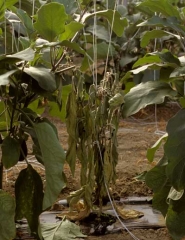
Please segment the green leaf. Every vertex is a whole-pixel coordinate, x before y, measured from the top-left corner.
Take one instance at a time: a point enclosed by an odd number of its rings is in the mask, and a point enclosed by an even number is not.
[[[181,67],[179,67],[175,69],[174,70],[170,75],[170,78],[183,77],[185,76],[185,66]]]
[[[15,58],[25,61],[32,61],[34,59],[35,53],[33,49],[32,48],[28,48],[24,50],[11,55],[7,55],[7,58],[11,58],[15,59],[13,58],[17,59]]]
[[[18,177],[15,183],[16,208],[16,220],[20,220],[25,217],[27,220],[32,233],[36,234],[36,237],[38,233],[39,217],[42,211],[43,191],[43,186],[42,181],[40,175],[35,171],[31,165],[28,165],[28,167],[20,172]]]
[[[36,29],[41,36],[42,37],[51,42],[55,40],[60,34],[64,32],[65,28],[65,21],[66,21],[68,17],[65,11],[64,5],[57,3],[53,3],[44,4],[38,11],[38,16],[36,21],[34,24],[35,29]]]
[[[167,177],[165,172],[166,168],[166,166],[156,166],[149,171],[147,173],[145,177],[146,184],[151,188],[152,188],[154,192],[157,192],[161,190],[165,185],[167,181]]]
[[[104,26],[98,25],[96,27],[96,31],[94,31],[94,26],[89,26],[86,28],[86,32],[89,32],[93,35],[97,36],[98,39],[101,39],[107,41],[105,42],[109,42],[110,38],[110,35],[108,31]]]
[[[141,38],[141,47],[143,48],[147,46],[152,39],[161,38],[165,36],[168,36],[169,34],[163,30],[155,29],[151,31],[147,31],[146,34],[145,32]]]
[[[69,0],[71,1],[67,0],[53,0],[50,2],[57,2],[64,5],[66,13],[70,15],[74,14],[78,8],[77,3],[75,0]]]
[[[122,36],[124,31],[125,27],[127,27],[128,23],[126,18],[122,18],[119,12],[118,11],[114,11],[109,9],[110,10],[100,11],[99,11],[87,16],[86,19],[86,20],[90,18],[91,17],[97,16],[104,17],[107,19],[111,27],[111,28],[116,35],[120,37]]]
[[[43,89],[49,92],[54,92],[57,88],[57,84],[55,79],[55,75],[48,69],[44,68],[32,67],[26,68],[26,66],[23,70],[25,73],[29,75],[38,82],[39,86]]]
[[[63,172],[63,166],[65,159],[65,154],[56,135],[55,131],[53,129],[48,123],[44,122],[42,123],[34,124],[34,129],[38,140],[42,155],[42,159],[44,163],[46,175],[46,185],[43,204],[43,208],[44,210],[52,206],[52,205],[56,200],[58,196],[65,184],[63,177],[62,170]]]
[[[163,102],[166,96],[171,97],[172,97],[176,96],[177,92],[170,87],[170,85],[164,82],[156,81],[150,81],[148,82],[139,84],[131,89],[129,93],[126,94],[124,99],[125,101],[124,105],[122,109],[122,116],[125,118],[137,112],[141,109],[144,108],[149,105],[154,104],[159,104]]]
[[[158,16],[154,15],[156,16],[154,16],[147,20],[137,25],[138,27],[145,26],[153,26],[157,27],[156,26],[172,28],[174,30],[183,34],[184,34],[185,28],[182,24],[180,25],[178,20],[176,20],[178,19],[172,16],[167,18],[162,18]]]
[[[21,20],[25,27],[27,32],[28,36],[31,37],[35,30],[33,26],[32,20],[31,19],[27,13],[28,12],[21,10],[23,9],[18,8],[20,9],[17,9],[17,14]]]
[[[0,19],[4,17],[5,10],[10,7],[14,5],[14,4],[18,2],[18,0],[5,0],[7,1],[2,0],[0,3]]]
[[[185,211],[180,212],[182,213],[176,213],[178,212],[174,211],[172,207],[169,207],[166,218],[166,225],[172,237],[176,240],[181,240],[185,235]]]
[[[101,43],[97,43],[96,45],[97,57],[98,59],[105,58],[107,57],[107,53],[110,58],[110,56],[114,56],[116,53],[116,51],[113,45],[109,45],[108,43],[103,42]],[[92,47],[87,50],[87,54],[92,58],[93,58],[95,49],[96,48]]]
[[[153,63],[153,64],[156,63],[161,63],[161,59],[160,59],[159,55],[155,54],[147,54],[143,57],[138,59],[134,64],[132,68],[134,68],[148,64]]]
[[[159,0],[155,0],[153,1],[149,0],[145,0],[145,1],[139,4],[138,6],[141,10],[144,6],[146,9],[146,7],[150,9],[153,13],[158,12],[156,13],[161,13],[165,16],[168,17],[173,16],[180,20],[181,20],[181,18],[178,9],[173,6],[169,2],[169,0],[162,0],[164,1]]]
[[[69,24],[65,25],[65,30],[61,35],[59,39],[61,41],[65,40],[69,40],[74,37],[77,32],[81,30],[84,26],[84,25],[80,23],[75,21],[71,21]]]
[[[181,109],[174,117],[170,119],[167,125],[167,128],[168,138],[164,146],[165,153],[167,156],[169,164],[167,166],[167,174],[169,177],[171,181],[173,187],[178,191],[179,191],[185,188],[185,157],[184,153],[185,135],[185,128],[184,124],[185,114],[185,109]]]
[[[10,76],[14,74],[14,73],[18,71],[16,68],[15,70],[11,70],[5,73],[0,75],[0,87],[1,85],[5,85],[9,84],[10,80],[9,79]]]
[[[16,227],[14,217],[15,219],[15,201],[13,197],[8,193],[0,189],[0,228],[0,239],[5,240],[7,240],[14,239],[16,234]]]
[[[153,199],[152,200],[152,204],[154,208],[160,211],[163,215],[165,217],[168,210],[169,204],[167,202],[167,197],[169,193],[171,187],[166,184],[163,188],[160,188],[160,190],[154,193]]]
[[[147,158],[151,163],[154,159],[154,157],[156,152],[159,148],[164,140],[165,142],[168,136],[168,135],[166,132],[161,138],[157,140],[157,141],[152,147],[147,149]]]
[[[19,160],[20,152],[20,143],[15,139],[9,136],[8,136],[3,140],[2,147],[2,160],[3,164],[7,169],[12,167],[17,164],[18,160]],[[11,152],[10,150],[11,148]]]
[[[41,224],[41,230],[44,240],[70,240],[78,238],[81,238],[88,237],[80,232],[80,227],[73,223],[67,220],[63,220],[65,221],[62,221],[55,223],[52,224],[48,223]]]

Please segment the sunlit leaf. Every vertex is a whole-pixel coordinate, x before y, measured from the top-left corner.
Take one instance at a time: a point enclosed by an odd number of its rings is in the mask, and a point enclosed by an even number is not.
[[[71,21],[69,24],[65,25],[65,30],[61,35],[59,39],[60,41],[67,40],[68,40],[74,37],[77,32],[81,30],[84,26],[84,25],[80,23],[75,21]]]
[[[32,48],[28,48],[24,50],[11,55],[7,55],[7,58],[15,58],[26,61],[32,61],[34,59],[35,53],[33,49]]]
[[[125,118],[137,112],[141,109],[146,107],[148,105],[155,104],[159,104],[163,102],[166,96],[171,97],[172,97],[176,96],[177,92],[170,87],[170,85],[164,82],[156,81],[150,81],[148,82],[139,84],[131,89],[129,93],[126,94],[124,98],[125,102],[123,107],[122,110],[122,116]]]
[[[14,74],[14,73],[18,71],[16,68],[15,70],[11,70],[5,73],[0,75],[0,85],[5,85],[9,84],[10,80],[9,77]]]

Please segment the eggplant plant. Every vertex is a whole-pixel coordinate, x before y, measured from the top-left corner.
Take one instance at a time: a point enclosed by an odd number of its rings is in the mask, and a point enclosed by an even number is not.
[[[153,202],[153,206],[161,212],[165,218],[166,225],[173,239],[178,240],[182,239],[185,235],[185,227],[184,223],[185,213],[185,196],[184,192],[185,186],[184,157],[184,123],[185,119],[184,116],[185,112],[184,97],[184,54],[179,54],[179,52],[184,53],[184,39],[185,35],[184,18],[184,5],[179,5],[177,1],[155,1],[143,0],[138,6],[139,11],[144,11],[147,16],[145,20],[137,26],[143,28],[148,27],[149,31],[143,34],[141,38],[141,46],[144,47],[155,39],[156,46],[160,43],[162,38],[167,37],[171,40],[175,38],[178,42],[179,50],[175,55],[173,51],[165,49],[160,49],[156,48],[154,52],[149,53],[136,61],[131,70],[122,78],[122,82],[132,79],[134,75],[149,69],[155,73],[156,79],[149,76],[147,83],[141,83],[131,89],[124,97],[125,102],[122,108],[122,116],[125,118],[137,112],[148,105],[153,104],[159,104],[163,102],[166,97],[179,102],[181,108],[177,114],[169,120],[166,130],[167,133],[158,140],[154,146],[147,150],[147,157],[150,162],[154,161],[155,152],[164,140],[164,154],[162,158],[158,160],[155,167],[148,171],[145,178],[147,185],[154,191]]]
[[[90,87],[84,77],[86,72],[93,64],[94,48],[88,50],[84,32],[89,22],[92,22],[95,16],[102,21],[104,29],[111,27],[112,31],[116,36],[121,37],[127,24],[127,19],[122,17],[119,12],[111,9],[102,9],[102,5],[96,12],[92,12],[91,1],[83,0],[78,7],[76,1],[52,0],[54,1],[35,1],[35,9],[31,11],[33,1],[26,0],[21,7],[17,0],[8,0],[0,6],[1,35],[0,78],[1,99],[0,104],[0,117],[1,149],[2,155],[0,177],[1,183],[0,188],[0,239],[14,239],[16,232],[16,226],[14,220],[27,219],[31,234],[37,239],[42,239],[42,234],[40,230],[39,215],[44,211],[51,208],[61,191],[65,186],[65,177],[63,171],[63,166],[66,159],[74,174],[76,157],[81,161],[81,189],[70,197],[69,201],[71,206],[82,198],[88,213],[95,200],[101,208],[103,199],[106,194],[106,189],[110,182],[115,181],[115,166],[117,162],[117,147],[116,136],[118,125],[120,107],[123,102],[123,94],[118,76],[108,66],[103,78],[99,81],[90,82]],[[67,129],[69,134],[69,148],[66,156],[59,141],[56,127],[46,118],[42,117],[42,113],[49,107],[49,114],[66,120]],[[15,198],[3,190],[3,168],[9,169],[15,166],[19,161],[25,161],[27,167],[20,172],[15,184]],[[45,167],[46,183],[44,188],[41,178],[28,159],[28,139],[32,139],[32,155]],[[101,55],[97,57],[97,60],[105,57],[111,44],[100,38],[97,48],[101,50]],[[79,55],[83,61],[78,65],[72,62],[74,53]],[[32,18],[28,13],[32,12]]]

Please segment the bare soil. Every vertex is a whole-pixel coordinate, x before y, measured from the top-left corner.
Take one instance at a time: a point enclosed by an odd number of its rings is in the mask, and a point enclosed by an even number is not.
[[[146,186],[144,182],[138,181],[134,178],[139,174],[152,168],[163,154],[162,146],[156,155],[156,161],[149,163],[146,157],[146,152],[148,148],[152,146],[165,130],[167,122],[179,109],[179,106],[175,104],[169,104],[166,106],[160,106],[155,109],[155,107],[149,107],[130,118],[125,120],[120,120],[120,126],[118,134],[119,152],[119,161],[117,167],[117,178],[116,185],[111,187],[115,197],[116,196],[123,198],[130,196],[147,196],[152,195],[152,191]],[[169,240],[171,239],[166,228],[160,228],[158,229],[135,229],[130,231],[138,238],[135,239],[146,240]],[[75,177],[72,177],[68,165],[65,165],[64,170],[68,180],[67,186],[63,191],[59,199],[65,199],[70,192],[79,189],[79,178],[80,164],[77,162]],[[14,193],[14,182],[18,173],[23,166],[20,164],[9,171],[5,172],[4,177],[4,188],[8,191]],[[121,240],[129,240],[133,239],[130,234],[123,230],[122,232],[100,236],[88,236],[87,240],[114,240],[112,239]],[[60,141],[64,149],[67,150],[67,136],[65,124],[55,119],[53,120],[57,127],[59,132]],[[44,179],[44,172],[40,167],[35,164],[35,168],[40,172],[43,179]]]

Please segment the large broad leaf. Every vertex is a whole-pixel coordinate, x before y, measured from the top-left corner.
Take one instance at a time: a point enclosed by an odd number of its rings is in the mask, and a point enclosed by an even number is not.
[[[102,42],[103,43],[99,43],[96,45],[97,57],[99,59],[107,57],[107,54],[109,54],[109,56],[114,56],[116,53],[116,51],[113,45],[109,45],[108,43]],[[96,48],[92,47],[87,50],[87,54],[92,58],[93,58],[95,49]]]
[[[3,164],[7,169],[12,167],[17,164],[18,161],[20,156],[20,143],[15,139],[9,136],[8,136],[3,140],[2,147],[2,160]],[[11,152],[10,150],[11,148]]]
[[[180,14],[178,10],[173,6],[169,2],[169,0],[162,0],[164,1],[158,0],[153,1],[149,0],[147,0],[143,2],[138,5],[139,9],[143,10],[142,9],[143,7],[147,8],[146,7],[150,9],[150,11],[153,11],[153,13],[158,12],[156,13],[161,13],[165,16],[168,17],[173,16],[180,20],[181,20]]]
[[[11,55],[7,55],[7,58],[13,58],[22,60],[27,61],[32,61],[34,59],[35,53],[33,49],[32,48],[28,48],[24,50]]]
[[[166,168],[166,166],[156,166],[153,168],[148,172],[147,173],[145,177],[146,183],[150,188],[152,188],[154,192],[160,191],[166,184],[167,181],[167,177],[165,172]]]
[[[23,71],[27,74],[29,75],[38,82],[39,86],[43,89],[49,92],[54,92],[57,88],[56,79],[55,81],[55,76],[50,70],[45,68],[30,67],[28,68],[24,68]]]
[[[161,188],[160,189],[159,191],[155,192],[152,200],[152,204],[154,208],[160,211],[163,215],[165,217],[168,210],[169,204],[167,203],[167,199],[171,186],[170,188],[169,184],[167,184]]]
[[[184,123],[185,117],[185,109],[181,109],[175,116],[169,120],[167,127],[168,137],[167,141],[165,144],[164,149],[168,159],[169,165],[168,163],[167,169],[167,173],[169,177],[174,188],[179,191],[185,188],[185,157],[184,153],[185,137],[185,127]]]
[[[7,240],[14,239],[16,232],[15,219],[14,221],[15,215],[15,201],[13,197],[9,194],[5,192],[0,189],[0,239],[5,240]]]
[[[99,25],[96,26],[96,31],[94,30],[94,26],[90,26],[86,28],[86,31],[91,33],[96,36],[97,36],[98,39],[101,39],[107,41],[107,42],[110,41],[110,34],[108,30],[103,26]]]
[[[41,224],[41,230],[44,240],[70,240],[78,238],[81,238],[88,237],[80,232],[80,227],[73,223],[67,220],[66,220],[64,221],[63,221],[51,224],[47,223],[43,224]]]
[[[65,159],[65,154],[60,144],[56,134],[53,128],[48,123],[44,122],[42,123],[34,124],[34,129],[37,136],[42,155],[42,159],[44,163],[45,167],[46,177],[46,185],[43,204],[43,209],[46,209],[52,206],[52,205],[56,200],[58,196],[65,184],[63,177],[62,170],[63,172],[63,166]]]
[[[51,0],[51,2],[57,2],[63,4],[65,8],[66,13],[70,15],[71,15],[76,12],[76,11],[78,8],[76,0],[69,0],[71,1],[67,0]]]
[[[129,93],[126,94],[124,99],[125,101],[124,105],[122,109],[122,116],[125,118],[137,112],[141,109],[146,107],[148,105],[155,104],[159,104],[163,102],[166,96],[171,97],[172,97],[176,96],[177,92],[171,88],[169,84],[163,82],[157,81],[148,81],[150,82],[142,83],[140,84],[131,89]]]
[[[14,74],[14,73],[18,71],[16,68],[15,70],[11,70],[5,73],[0,75],[0,87],[1,85],[5,85],[9,84],[10,80],[9,79],[10,76]]]
[[[113,31],[117,36],[121,37],[123,34],[125,27],[127,27],[128,23],[126,18],[122,18],[118,11],[108,10],[104,10],[106,11],[99,11],[87,16],[86,19],[91,18],[89,17],[96,16],[105,17],[108,21]]]
[[[181,240],[185,235],[185,211],[183,211],[180,213],[177,212],[173,210],[172,206],[170,206],[167,213],[166,220],[166,225],[169,231],[173,238],[173,239],[177,240]]]
[[[20,172],[15,184],[16,206],[16,220],[20,220],[25,217],[27,220],[32,233],[36,234],[36,236],[38,235],[39,215],[40,215],[42,211],[43,191],[43,186],[41,178],[37,172],[33,169],[31,165],[28,165],[28,167]]]
[[[34,25],[35,28],[41,36],[42,37],[51,42],[55,40],[55,38],[61,34],[65,29],[65,21],[66,21],[68,17],[65,11],[64,5],[57,3],[53,3],[46,4],[41,7],[38,11],[38,17],[35,24]]]
[[[18,2],[18,0],[8,0],[4,1],[2,0],[0,3],[0,19],[4,17],[5,10],[10,7],[14,5],[14,4]]]
[[[26,29],[28,36],[31,37],[35,30],[33,26],[33,23],[31,19],[25,10],[24,12],[23,10],[19,8],[18,10],[17,8],[17,13],[19,17],[24,25]]]

